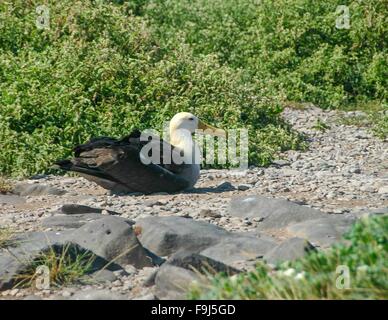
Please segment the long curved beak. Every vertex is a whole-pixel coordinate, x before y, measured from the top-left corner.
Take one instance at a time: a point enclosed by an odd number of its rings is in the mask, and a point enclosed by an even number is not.
[[[204,134],[206,134],[214,136],[222,137],[226,138],[227,136],[226,131],[222,129],[214,127],[210,125],[203,122],[204,121],[199,120],[198,129],[199,129],[203,130]]]

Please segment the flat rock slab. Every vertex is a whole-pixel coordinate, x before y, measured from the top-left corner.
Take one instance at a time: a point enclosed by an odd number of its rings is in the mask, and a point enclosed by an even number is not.
[[[136,227],[140,229],[139,239],[144,247],[161,256],[169,256],[179,251],[188,251],[198,253],[210,258],[239,269],[248,260],[253,262],[263,257],[264,254],[276,246],[278,244],[269,238],[260,238],[260,237],[230,232],[212,224],[205,222],[179,217],[169,216],[171,217],[149,217],[142,219],[137,222]]]
[[[300,237],[306,239],[314,245],[322,247],[328,247],[332,245],[336,242],[341,241],[342,237],[351,227],[356,220],[355,218],[344,217],[340,216],[330,216],[328,217],[314,220],[310,220],[291,225],[286,228],[287,231],[297,237]]]
[[[258,230],[263,230],[276,228],[279,229],[291,224],[309,220],[327,217],[327,214],[315,209],[311,208],[283,199],[268,198],[261,196],[247,196],[245,197],[238,197],[231,200],[229,208],[229,213],[233,216],[244,218],[256,218],[262,220],[258,226]]]
[[[95,221],[89,222],[75,231],[72,235],[73,241],[82,247],[93,252],[108,261],[113,261],[120,265],[124,265],[131,264],[138,268],[142,268],[148,266],[153,266],[152,257],[148,256],[146,251],[138,240],[131,226],[131,221],[118,217],[108,216]]]
[[[264,256],[264,260],[268,263],[275,265],[282,262],[287,261],[291,261],[296,259],[301,258],[307,253],[316,250],[314,246],[306,240],[301,238],[292,238],[284,241],[280,244],[268,252]]]
[[[67,228],[69,229],[74,228],[78,228],[84,225],[89,222],[98,220],[107,217],[98,213],[90,213],[86,214],[82,214],[62,215],[57,215],[45,218],[41,220],[41,226],[48,228]]]
[[[195,283],[200,283],[204,281],[200,276],[194,272],[186,269],[168,264],[164,264],[160,269],[157,274],[155,280],[155,291],[156,297],[160,300],[183,300],[187,299],[188,292],[191,286]]]
[[[140,219],[136,222],[136,226],[140,231],[139,239],[143,246],[160,256],[168,256],[182,249],[194,251],[198,251],[215,244],[224,238],[230,236],[229,232],[212,224],[181,217],[169,216],[167,217],[149,217]]]
[[[246,266],[248,261],[252,261],[254,263],[259,259],[260,259],[270,250],[277,246],[277,242],[265,239],[261,239],[253,236],[232,236],[234,237],[227,238],[212,246],[207,248],[201,252],[202,255],[211,258],[238,269],[242,266]]]
[[[28,183],[18,183],[14,188],[13,193],[22,196],[34,196],[55,195],[63,195],[67,192],[66,191],[53,187],[45,185],[40,184]]]
[[[0,205],[9,205],[22,204],[26,202],[26,199],[20,196],[16,195],[6,195],[0,194]]]
[[[102,208],[95,208],[88,206],[84,205],[72,204],[66,204],[61,207],[61,213],[69,215],[74,215],[85,214],[96,213],[101,214],[105,210],[107,214],[112,215],[119,215],[119,213],[113,211],[101,209]]]

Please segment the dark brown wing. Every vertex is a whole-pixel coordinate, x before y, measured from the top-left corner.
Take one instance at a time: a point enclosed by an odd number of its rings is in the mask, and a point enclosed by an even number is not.
[[[119,140],[113,138],[107,137],[94,138],[87,143],[74,148],[75,157],[70,160],[63,160],[56,162],[56,165],[63,170],[79,172],[88,179],[95,182],[105,188],[110,190],[122,192],[140,192],[145,193],[162,192],[174,192],[185,189],[189,186],[189,182],[178,175],[187,165],[164,164],[163,157],[168,155],[161,153],[160,164],[143,164],[140,157],[140,151],[149,141],[140,141],[140,132],[136,130],[129,135]],[[180,151],[175,149],[165,141],[154,138],[152,142],[158,144],[161,150],[170,150],[171,153]]]
[[[128,143],[133,147],[137,149],[139,153],[144,147],[148,144],[150,148],[152,147],[153,152],[156,152],[158,161],[156,163],[160,166],[164,168],[173,173],[178,174],[182,172],[187,166],[184,164],[176,164],[171,161],[174,153],[178,153],[181,151],[175,148],[170,144],[162,139],[158,136],[150,134],[149,135],[151,139],[144,141],[140,139],[141,132],[136,130],[129,135],[121,139],[119,143],[126,145]],[[152,156],[149,153],[148,156]]]

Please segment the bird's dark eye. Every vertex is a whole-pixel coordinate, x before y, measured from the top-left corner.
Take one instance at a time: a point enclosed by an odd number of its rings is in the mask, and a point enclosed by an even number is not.
[[[188,119],[192,121],[195,119],[191,117],[191,118]]]

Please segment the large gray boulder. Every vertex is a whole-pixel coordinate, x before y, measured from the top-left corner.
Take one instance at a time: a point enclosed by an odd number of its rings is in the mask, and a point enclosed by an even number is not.
[[[311,251],[315,250],[315,247],[305,239],[294,237],[296,238],[291,238],[284,241],[264,255],[264,260],[268,263],[275,265],[282,262],[287,261],[291,261],[303,257],[307,253]]]
[[[168,256],[181,249],[196,251],[206,248],[218,242],[224,238],[230,236],[229,232],[212,224],[181,217],[170,216],[166,217],[148,217],[137,221],[136,225],[140,232],[139,239],[143,246],[160,256]]]
[[[201,251],[201,255],[214,259],[228,265],[239,269],[243,266],[247,266],[247,262],[250,261],[254,264],[257,260],[262,258],[267,252],[274,248],[277,244],[275,241],[267,239],[262,239],[252,236],[234,236],[224,239],[216,244]]]
[[[239,268],[248,260],[254,262],[262,256],[278,244],[269,238],[233,233],[209,223],[180,217],[171,217],[149,217],[142,219],[137,222],[136,226],[140,231],[139,239],[144,246],[157,254],[161,256],[168,256],[180,251],[188,251],[198,253],[233,267]]]
[[[72,241],[78,244],[82,247],[93,252],[108,261],[113,261],[120,265],[126,265],[131,264],[138,268],[142,268],[148,266],[153,266],[152,256],[151,258],[138,240],[131,226],[131,222],[119,217],[107,216],[107,217],[94,221],[88,223],[75,231],[72,235]]]
[[[155,291],[156,297],[160,300],[185,300],[191,287],[196,284],[203,283],[204,279],[196,273],[187,269],[175,266],[168,264],[164,264],[160,269],[157,274],[155,280]]]
[[[286,228],[286,231],[295,236],[300,237],[306,239],[316,246],[324,247],[328,247],[341,240],[344,234],[345,233],[350,230],[356,219],[347,217],[337,216],[327,216],[329,217],[313,220],[305,221],[291,225]]]
[[[282,228],[294,223],[326,217],[328,215],[316,209],[310,208],[284,199],[266,198],[268,197],[258,196],[252,196],[238,197],[230,201],[229,211],[230,215],[242,218],[256,218],[261,220],[257,230],[276,229]]]

